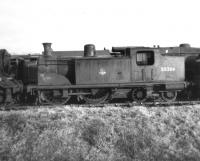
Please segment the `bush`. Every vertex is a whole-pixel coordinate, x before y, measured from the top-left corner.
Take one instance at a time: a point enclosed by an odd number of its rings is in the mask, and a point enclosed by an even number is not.
[[[124,156],[129,160],[143,160],[143,161],[147,160],[151,160],[150,156],[151,158],[152,149],[155,148],[154,145],[154,139],[152,130],[148,127],[148,120],[146,120],[143,116],[139,116],[140,118],[140,120],[137,116],[134,121],[136,122],[134,124],[128,123],[126,124],[129,126],[125,127],[120,127],[122,128],[117,131],[120,131],[118,140],[116,142],[115,146],[118,152],[122,154]]]
[[[50,109],[45,107],[37,110],[33,110],[10,112],[0,112],[0,161],[44,161],[48,160],[53,161],[137,161],[183,161],[190,160],[195,161],[200,160],[200,116],[200,107],[154,107],[150,108],[140,107],[136,107],[127,109],[107,107],[109,108],[74,108],[69,107]]]
[[[2,123],[4,127],[6,127],[9,132],[10,135],[15,135],[17,133],[21,133],[25,127],[26,125],[26,118],[22,115],[19,113],[10,113],[12,114],[8,114],[7,116],[2,116],[1,121],[1,125]]]
[[[83,126],[82,133],[82,139],[87,142],[90,146],[96,146],[98,142],[98,140],[100,136],[101,131],[102,131],[105,126],[104,122],[99,119],[93,119],[91,120]]]

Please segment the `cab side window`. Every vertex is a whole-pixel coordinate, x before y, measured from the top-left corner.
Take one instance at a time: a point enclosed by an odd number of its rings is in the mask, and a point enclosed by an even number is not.
[[[154,52],[152,51],[138,51],[136,54],[136,61],[137,65],[153,65],[154,63]]]

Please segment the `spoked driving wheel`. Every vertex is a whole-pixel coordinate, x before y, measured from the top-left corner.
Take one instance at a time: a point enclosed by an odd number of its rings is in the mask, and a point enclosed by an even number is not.
[[[161,95],[162,99],[167,102],[172,102],[176,100],[177,96],[177,91],[165,91],[167,92],[162,92]]]
[[[40,91],[39,95],[39,99],[41,104],[59,105],[63,105],[67,103],[71,97],[72,96],[67,95],[63,95],[63,92],[65,91],[61,90],[42,90],[44,91]]]
[[[147,99],[147,93],[145,88],[135,88],[137,89],[133,89],[131,94],[132,98],[132,100],[140,103],[145,102]]]
[[[84,95],[82,96],[86,103],[91,104],[98,104],[103,103],[107,100],[105,99],[108,99],[110,94],[108,90],[104,89],[92,89],[91,92],[92,93],[88,95]]]

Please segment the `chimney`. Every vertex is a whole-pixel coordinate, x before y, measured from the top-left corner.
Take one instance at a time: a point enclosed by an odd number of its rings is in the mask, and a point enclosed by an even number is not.
[[[53,43],[42,43],[44,48],[44,50],[43,55],[46,56],[52,56],[52,51],[53,51],[51,47],[51,44]]]

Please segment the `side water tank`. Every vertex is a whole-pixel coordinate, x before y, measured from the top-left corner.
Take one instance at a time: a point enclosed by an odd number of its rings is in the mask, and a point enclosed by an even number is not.
[[[86,44],[84,47],[84,57],[92,57],[96,56],[96,54],[95,45],[91,44]]]

